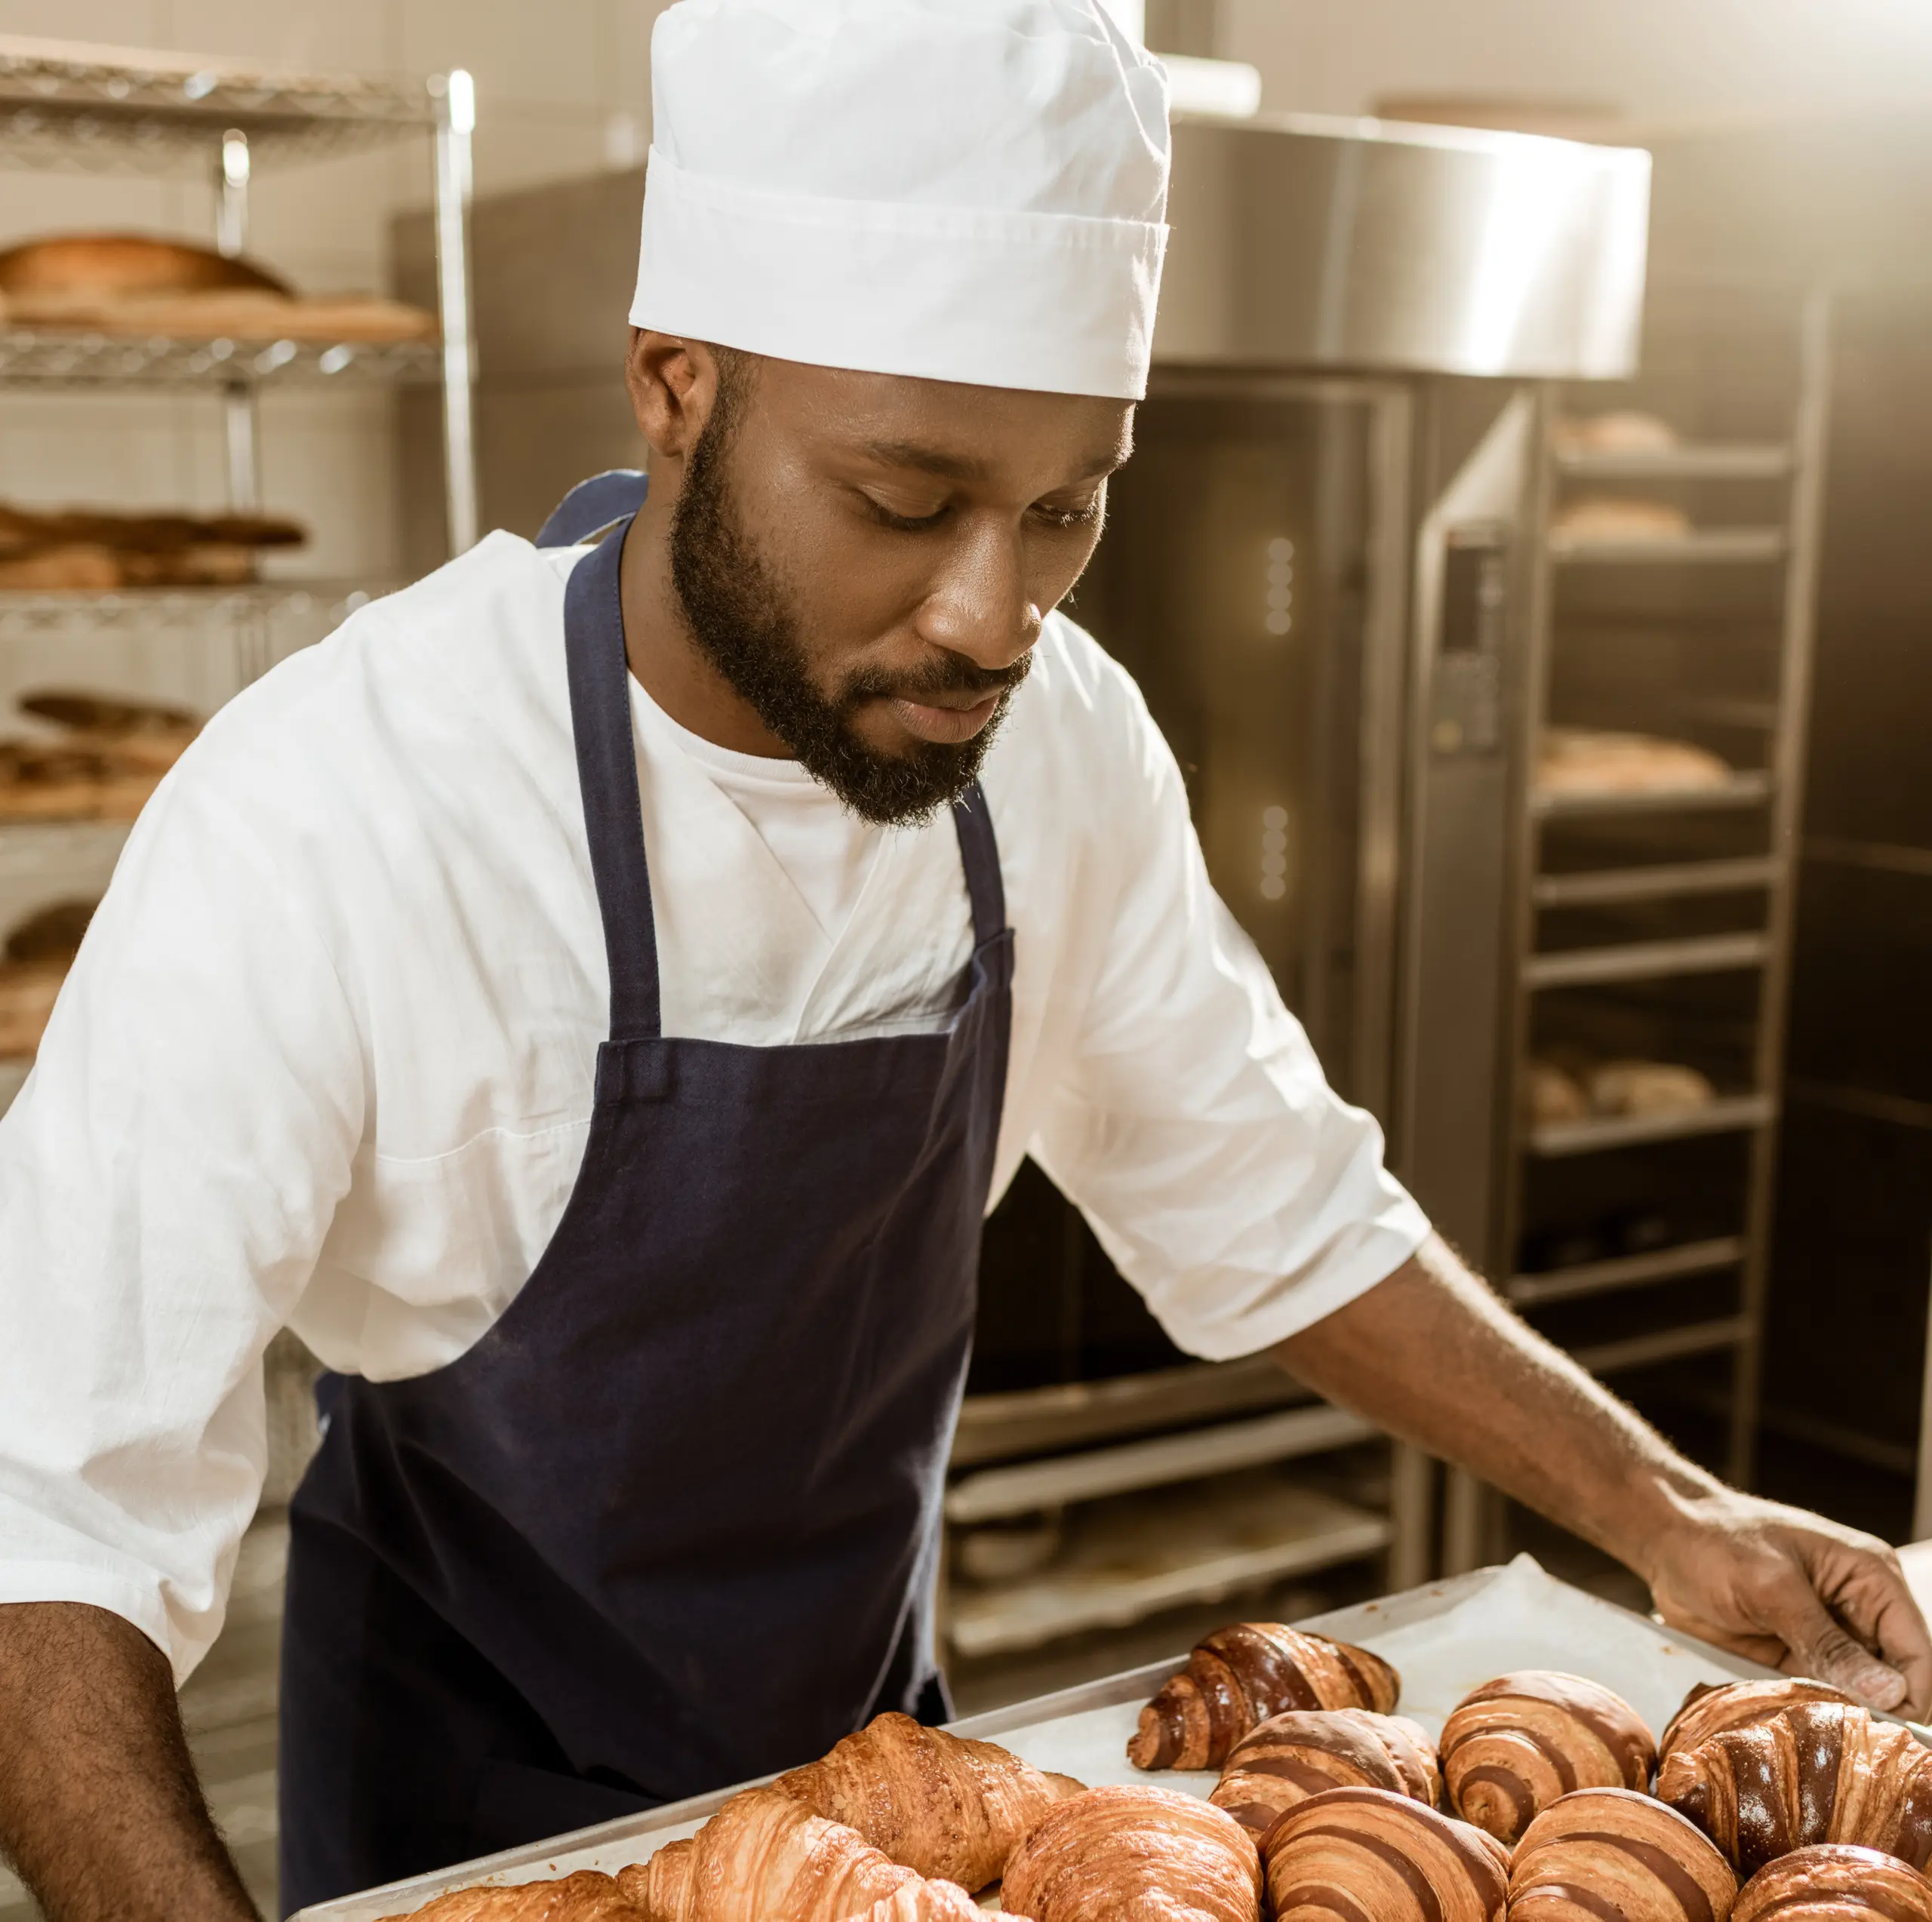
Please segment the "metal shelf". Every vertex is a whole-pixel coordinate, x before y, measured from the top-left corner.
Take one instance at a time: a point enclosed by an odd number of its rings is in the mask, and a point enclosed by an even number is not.
[[[1037,1514],[1046,1509],[1268,1464],[1350,1446],[1373,1439],[1379,1432],[1358,1416],[1324,1404],[1251,1420],[968,1475],[954,1484],[946,1497],[946,1518],[957,1525]]]
[[[373,343],[131,337],[97,332],[0,326],[0,386],[97,389],[140,385],[224,387],[238,380],[279,386],[355,382],[433,382],[441,375],[442,349],[435,342]]]
[[[1768,772],[1751,770],[1737,773],[1721,785],[1652,790],[1570,792],[1533,789],[1528,798],[1531,813],[1540,819],[1620,815],[1642,815],[1673,811],[1750,807],[1764,804],[1773,796],[1776,784]]]
[[[1735,1235],[1672,1247],[1632,1256],[1612,1258],[1542,1274],[1516,1275],[1505,1285],[1504,1294],[1511,1304],[1525,1308],[1581,1299],[1722,1270],[1743,1262],[1749,1250],[1746,1238]]]
[[[133,588],[100,592],[0,590],[0,640],[119,632],[189,631],[217,622],[316,614],[337,620],[392,589],[348,581],[309,580],[297,582],[265,582],[221,587]]]
[[[1143,1496],[1080,1511],[1067,1549],[1048,1570],[1020,1582],[982,1588],[955,1585],[948,1594],[946,1634],[960,1655],[977,1656],[1032,1648],[1084,1630],[1125,1627],[1171,1607],[1214,1601],[1267,1583],[1377,1555],[1389,1546],[1392,1528],[1386,1518],[1262,1473],[1217,1487]]]
[[[1534,954],[1524,962],[1522,976],[1525,988],[1531,991],[1630,981],[1658,979],[1760,967],[1769,960],[1773,948],[1768,933],[1758,931]]]
[[[1790,475],[1795,466],[1795,450],[1782,443],[1687,444],[1669,449],[1623,454],[1558,450],[1554,456],[1556,469],[1566,477],[1601,480],[1676,479],[1780,479]]]
[[[1749,1131],[1767,1125],[1777,1119],[1777,1102],[1773,1096],[1757,1094],[1722,1097],[1704,1107],[1652,1115],[1600,1118],[1537,1126],[1528,1131],[1525,1143],[1529,1152],[1544,1158],[1555,1158],[1715,1134]]]
[[[246,134],[254,161],[288,161],[354,151],[435,131],[439,123],[440,81],[405,83],[279,72],[245,62],[6,35],[0,37],[0,165],[152,172],[178,168],[205,172],[209,152],[229,128]]]
[[[1540,875],[1531,883],[1531,899],[1539,908],[1619,904],[1698,895],[1746,891],[1774,886],[1783,875],[1783,864],[1774,856],[1665,863],[1632,869],[1599,869]]]
[[[1749,1314],[1638,1336],[1575,1351],[1574,1359],[1590,1373],[1602,1376],[1629,1369],[1747,1345],[1752,1338],[1755,1318]]]
[[[1569,565],[1727,564],[1770,562],[1784,559],[1789,546],[1786,534],[1782,527],[1743,527],[1697,529],[1681,536],[1626,539],[1580,538],[1553,530],[1548,537],[1548,550],[1552,561]]]

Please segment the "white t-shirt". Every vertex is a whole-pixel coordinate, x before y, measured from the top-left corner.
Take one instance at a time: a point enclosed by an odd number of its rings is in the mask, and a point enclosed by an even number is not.
[[[263,1350],[286,1323],[332,1368],[386,1380],[433,1370],[467,1350],[515,1299],[557,1225],[584,1152],[609,986],[574,756],[563,648],[563,585],[574,560],[501,534],[277,669],[217,715],[143,813],[54,1012],[35,1071],[0,1128],[0,1601],[70,1599],[122,1613],[189,1672],[219,1630],[235,1555],[266,1467]],[[1383,1170],[1376,1124],[1334,1096],[1257,955],[1211,890],[1174,762],[1131,681],[1078,629],[1054,617],[983,774],[1017,948],[1010,1060],[991,1206],[1029,1150],[1087,1215],[1110,1256],[1182,1347],[1214,1359],[1257,1352],[1333,1312],[1398,1267],[1427,1232],[1417,1208]],[[935,1028],[946,1020],[972,935],[953,823],[859,832],[789,770],[697,746],[636,690],[632,703],[667,1033],[771,1046]]]

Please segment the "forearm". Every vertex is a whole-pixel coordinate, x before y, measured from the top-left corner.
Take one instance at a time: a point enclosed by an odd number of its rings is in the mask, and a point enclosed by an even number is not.
[[[1715,1480],[1684,1459],[1635,1413],[1518,1318],[1441,1244],[1433,1238],[1415,1258],[1366,1295],[1277,1348],[1281,1364],[1326,1397],[1364,1414],[1392,1433],[1462,1465],[1649,1576],[1647,1548],[1674,1519],[1721,1490]]]
[[[192,1770],[166,1659],[137,1629],[107,1611],[72,1604],[0,1605],[0,1845],[54,1922],[254,1922],[257,1913],[216,1831]]]

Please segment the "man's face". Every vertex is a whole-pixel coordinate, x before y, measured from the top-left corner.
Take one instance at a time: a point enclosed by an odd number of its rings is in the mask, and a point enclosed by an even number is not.
[[[1100,534],[1106,478],[1131,451],[1131,404],[840,371],[727,354],[720,398],[685,463],[669,537],[671,582],[684,623],[697,647],[783,745],[863,818],[882,823],[920,820],[956,798],[976,776],[1011,694],[1024,675],[1044,618],[1078,579]]]

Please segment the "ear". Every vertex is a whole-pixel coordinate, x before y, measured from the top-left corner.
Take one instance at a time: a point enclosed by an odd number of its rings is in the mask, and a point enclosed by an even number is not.
[[[677,461],[687,457],[701,433],[716,399],[719,377],[716,359],[706,343],[633,328],[626,365],[626,383],[637,423],[654,456]]]

